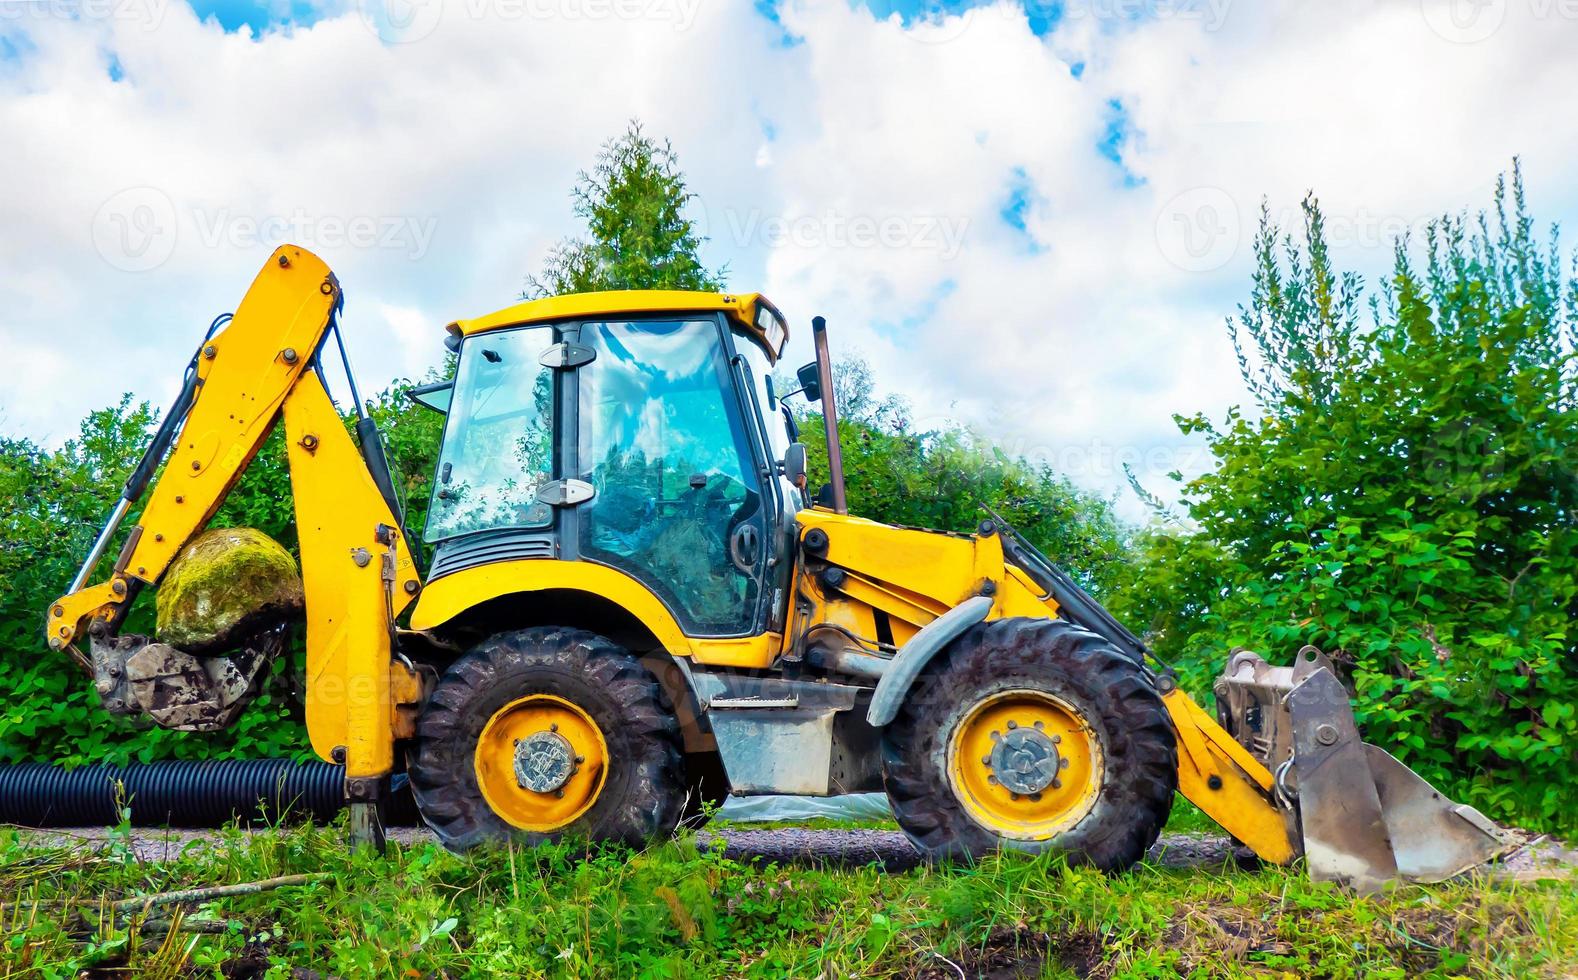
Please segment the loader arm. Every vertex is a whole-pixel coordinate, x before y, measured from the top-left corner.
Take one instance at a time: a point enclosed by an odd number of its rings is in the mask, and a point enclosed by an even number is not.
[[[365,448],[359,451],[324,387],[318,363],[341,303],[340,285],[325,263],[305,249],[285,245],[272,254],[227,325],[198,350],[186,390],[143,464],[134,475],[70,593],[51,604],[47,619],[48,645],[90,663],[80,646],[111,643],[133,600],[144,586],[157,585],[180,551],[209,521],[283,415],[308,619],[306,720],[314,750],[324,760],[343,761],[353,798],[361,780],[378,780],[393,768],[393,741],[406,716],[397,705],[417,701],[420,687],[410,669],[392,658],[393,622],[420,590],[421,582],[392,505],[373,474],[384,464],[369,420],[361,430]],[[152,478],[147,502],[105,582],[86,584],[118,521],[142,495]],[[167,444],[163,470],[153,477]]]

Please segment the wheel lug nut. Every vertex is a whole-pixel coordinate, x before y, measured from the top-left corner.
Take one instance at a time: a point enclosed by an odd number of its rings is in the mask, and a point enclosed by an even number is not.
[[[1011,793],[1011,801],[1020,801],[1020,796],[1016,793]]]
[[[577,765],[579,765],[585,762],[584,756],[576,755],[573,762]]]
[[[989,775],[988,780],[989,784],[996,785],[998,784],[998,779],[993,775]]]
[[[1017,721],[1011,720],[1007,722],[1007,728],[1011,730],[1017,729],[1018,725]]]
[[[550,728],[550,732],[557,732],[559,727],[556,723],[551,723]]]
[[[1054,778],[1051,783],[1051,787],[1055,789],[1061,788],[1062,784],[1060,779]]]
[[[560,790],[556,790],[554,794],[556,798],[562,799],[565,795],[563,789],[558,789]]]
[[[991,756],[985,756],[980,760],[983,764],[990,768],[991,766]]]
[[[1000,732],[994,729],[990,734],[990,738],[995,742],[1000,740],[1002,736]]]
[[[1038,731],[1042,731],[1045,727],[1043,721],[1037,720],[1034,724],[1034,728]]]
[[[1053,734],[1050,740],[1055,744],[1060,744],[1062,740],[1060,735]]]
[[[1039,802],[1042,798],[1042,794],[1039,792],[1030,794],[1030,800],[1034,802]]]

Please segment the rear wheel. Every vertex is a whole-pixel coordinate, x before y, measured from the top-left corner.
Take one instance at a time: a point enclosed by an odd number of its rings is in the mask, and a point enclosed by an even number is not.
[[[1028,851],[1063,850],[1074,861],[1110,871],[1124,869],[1141,859],[1167,819],[1176,788],[1176,744],[1163,704],[1141,669],[1099,636],[1061,620],[1010,619],[981,624],[960,636],[909,693],[897,717],[884,731],[884,781],[898,822],[922,852],[935,859],[974,858],[1000,848]]]
[[[599,635],[574,629],[536,628],[493,636],[449,667],[420,718],[411,775],[412,791],[423,818],[447,847],[457,850],[515,835],[541,841],[566,834],[637,844],[673,833],[685,792],[677,720],[655,677],[631,654]]]

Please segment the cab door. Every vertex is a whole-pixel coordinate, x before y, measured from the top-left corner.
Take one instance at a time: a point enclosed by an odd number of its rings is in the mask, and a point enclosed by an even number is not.
[[[688,636],[704,637],[751,636],[761,631],[768,511],[749,427],[738,398],[720,317],[702,314],[695,317],[582,322],[577,342],[591,351],[591,359],[576,370],[579,394],[575,470],[591,490],[591,498],[576,508],[580,557],[615,567],[642,582],[667,605]]]

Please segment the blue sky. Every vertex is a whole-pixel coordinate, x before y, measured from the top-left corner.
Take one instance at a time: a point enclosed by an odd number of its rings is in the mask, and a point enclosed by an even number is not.
[[[1205,466],[1198,441],[1178,435],[1173,413],[1221,415],[1246,399],[1223,322],[1248,292],[1248,244],[1262,201],[1285,224],[1310,189],[1325,203],[1338,261],[1373,280],[1385,272],[1394,240],[1440,213],[1484,206],[1496,176],[1520,153],[1539,220],[1568,219],[1578,199],[1578,128],[1558,124],[1578,74],[1578,30],[1560,6],[1525,0],[1357,0],[1350,4],[1253,5],[1225,0],[1070,0],[965,4],[935,0],[286,0],[93,0],[72,16],[44,0],[15,0],[0,21],[0,123],[17,149],[0,161],[0,337],[18,367],[0,379],[0,430],[58,444],[82,415],[125,391],[164,403],[195,338],[214,313],[233,307],[261,260],[283,239],[314,249],[333,265],[348,293],[346,330],[366,388],[423,371],[440,356],[443,323],[509,304],[555,242],[577,230],[568,190],[601,144],[637,116],[680,154],[710,264],[728,267],[731,287],[766,290],[799,328],[790,356],[803,357],[809,317],[827,315],[839,348],[864,353],[882,390],[908,396],[919,424],[972,426],[1102,492],[1123,493],[1125,464],[1165,493],[1167,472]]]

